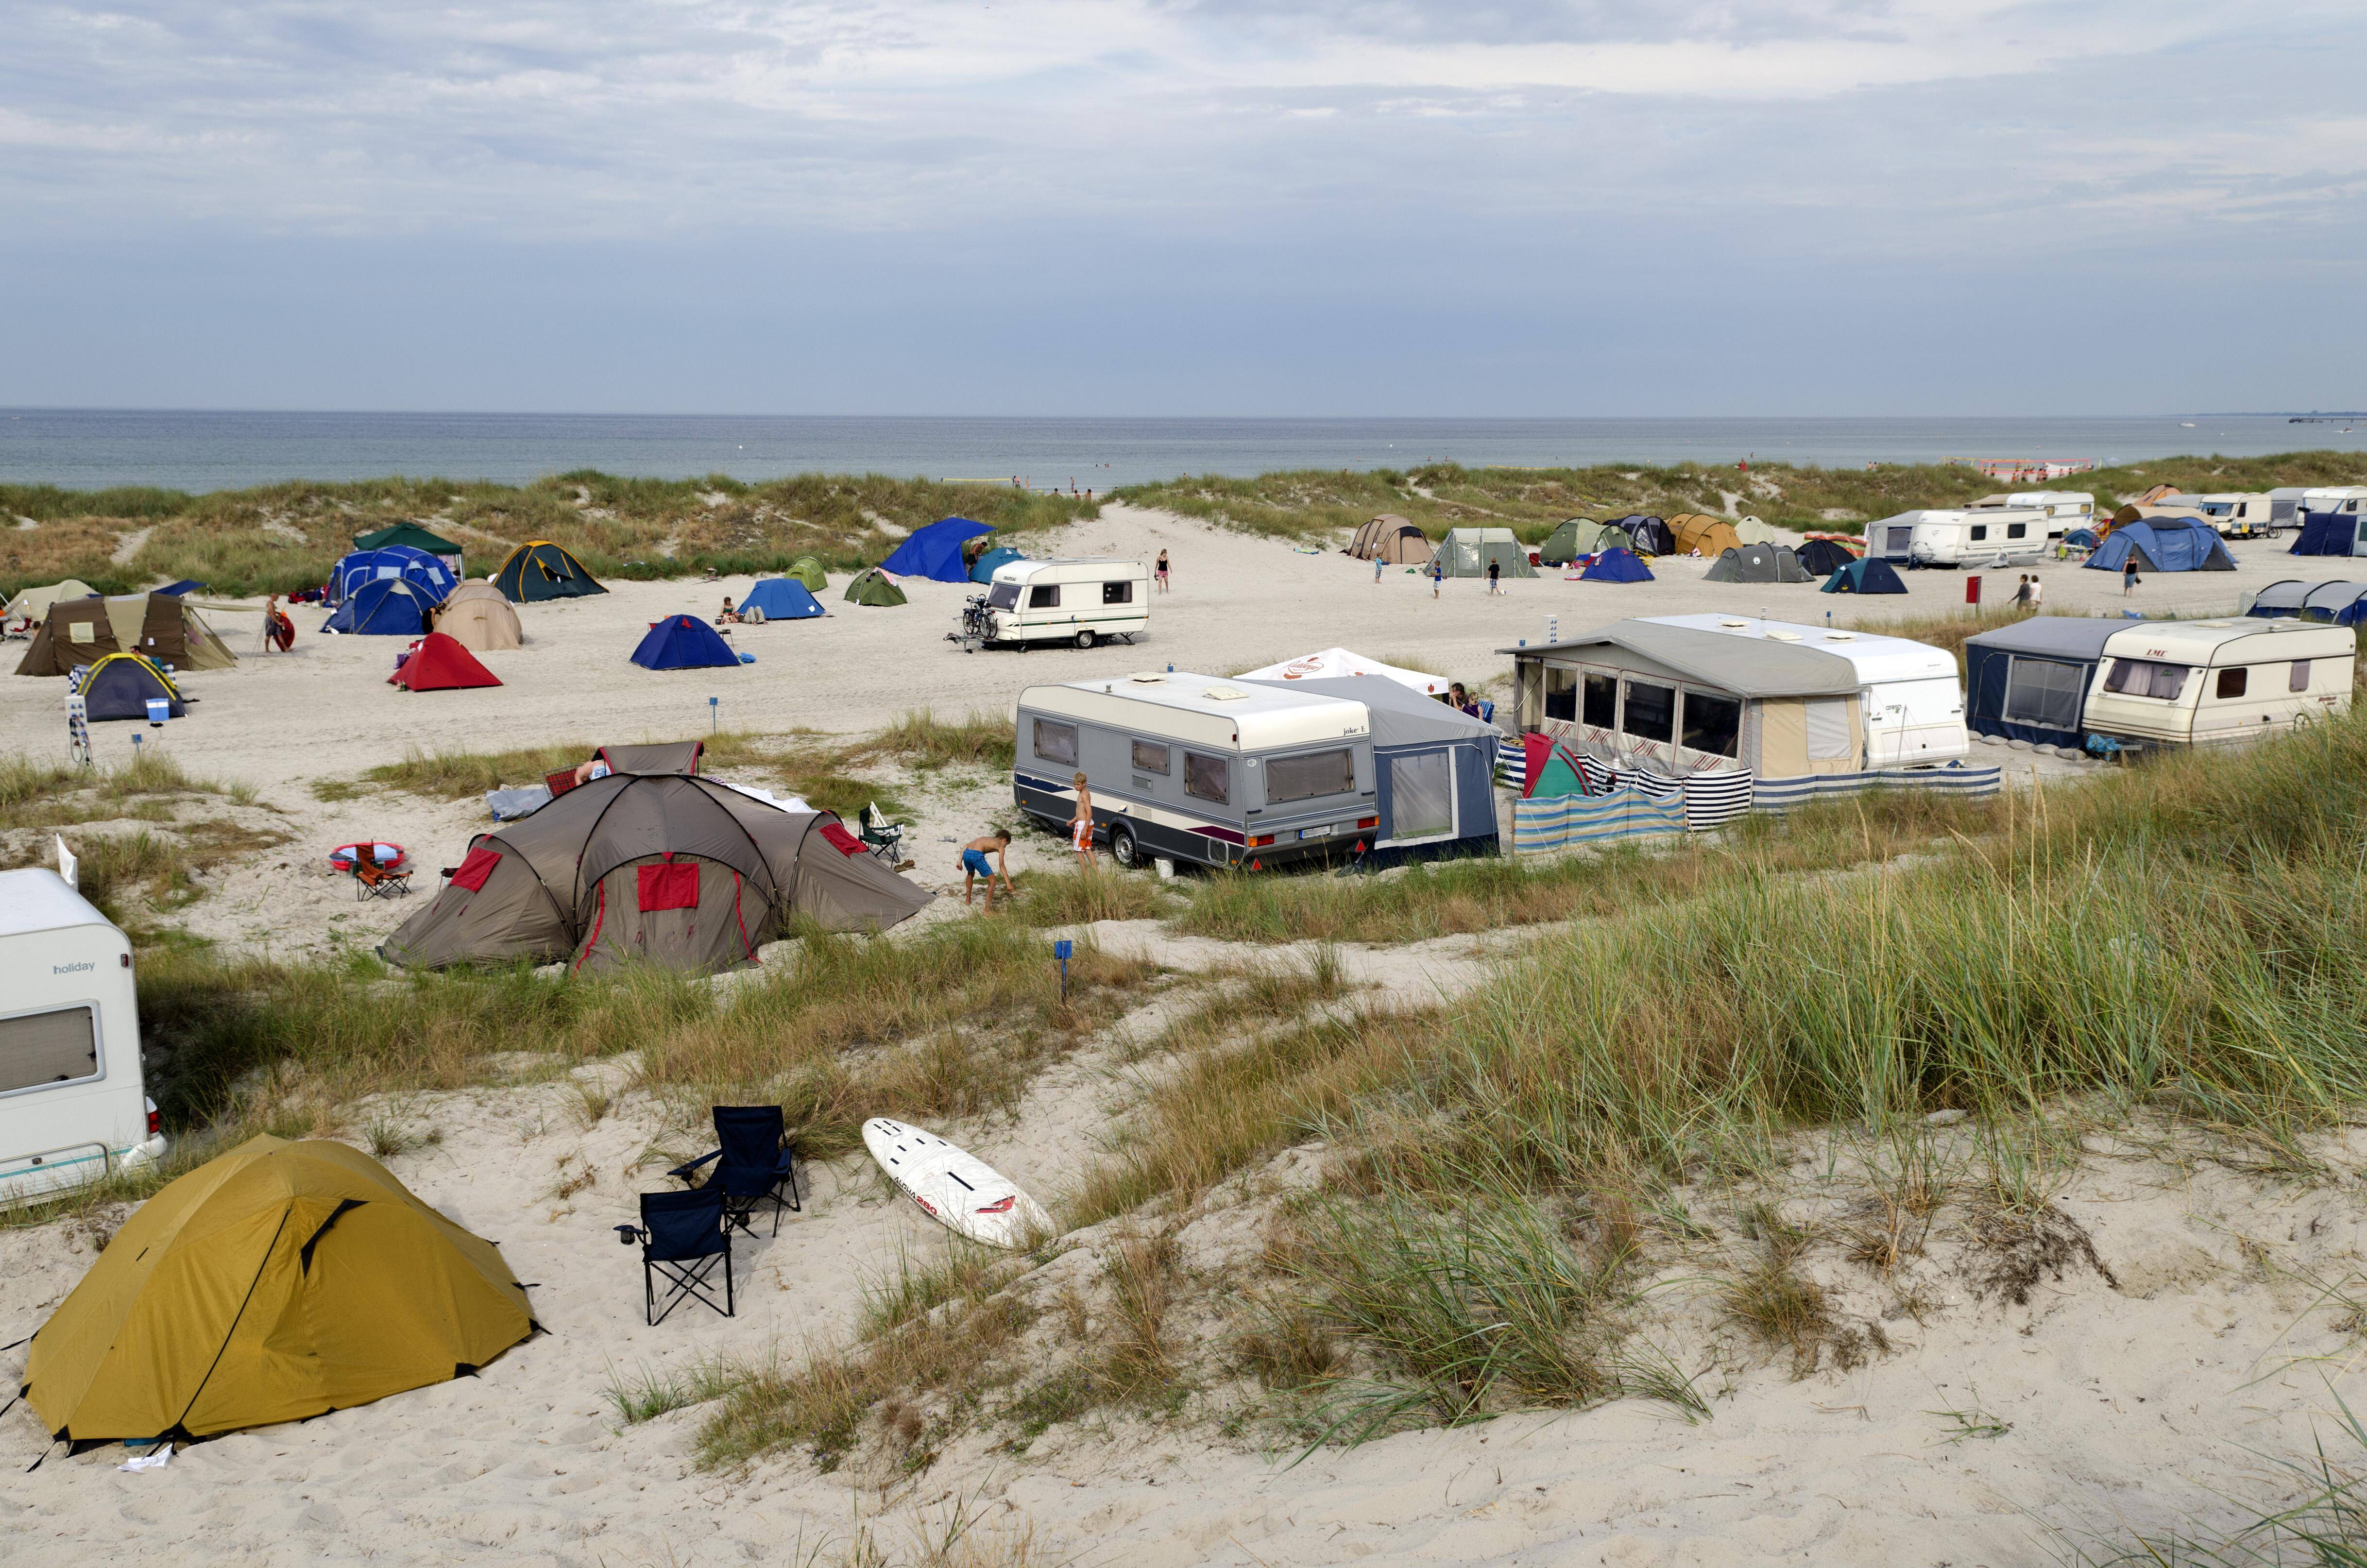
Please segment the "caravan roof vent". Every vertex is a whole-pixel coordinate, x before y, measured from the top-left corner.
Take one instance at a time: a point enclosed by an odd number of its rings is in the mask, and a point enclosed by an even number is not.
[[[1157,684],[1163,683],[1166,677],[1161,674],[1155,672],[1138,672],[1128,677],[1131,682],[1141,684]]]
[[[1786,631],[1771,631],[1766,634],[1769,639],[1795,642],[1801,641],[1799,633]]]
[[[1236,687],[1226,686],[1211,686],[1204,689],[1203,696],[1209,700],[1223,701],[1247,699],[1250,694]]]
[[[1828,631],[1825,634],[1826,640],[1836,642],[1847,642],[1855,640],[1856,633],[1851,631]]]
[[[1746,628],[1750,622],[1741,619],[1721,619],[1718,624],[1723,628],[1739,629]]]

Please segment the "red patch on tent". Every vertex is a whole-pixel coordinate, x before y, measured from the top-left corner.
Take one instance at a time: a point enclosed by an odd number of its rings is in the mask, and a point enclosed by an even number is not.
[[[641,913],[696,908],[698,903],[698,869],[696,862],[668,863],[637,868],[637,902]]]
[[[1546,763],[1551,756],[1554,747],[1554,741],[1545,734],[1532,732],[1523,734],[1522,739],[1524,750],[1524,770],[1523,787],[1523,799],[1532,798],[1537,781]]]
[[[860,840],[837,822],[825,822],[820,830],[826,840],[846,856],[851,857],[863,852],[864,847]]]
[[[455,871],[451,879],[451,884],[470,892],[481,891],[491,873],[503,858],[500,852],[481,846],[471,848],[462,864]]]

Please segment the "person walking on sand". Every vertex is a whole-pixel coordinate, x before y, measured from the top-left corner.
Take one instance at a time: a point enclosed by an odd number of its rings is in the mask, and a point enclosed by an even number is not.
[[[1081,770],[1073,774],[1072,780],[1077,795],[1077,803],[1071,824],[1072,849],[1077,855],[1081,870],[1097,870],[1098,864],[1093,848],[1093,822],[1091,792],[1086,774]]]
[[[2039,577],[2033,573],[2028,579],[2028,605],[2035,612],[2043,604],[2043,585]]]
[[[1382,579],[1386,562],[1382,557],[1376,555],[1374,560],[1374,582],[1377,585]]]
[[[2030,578],[2026,574],[2018,577],[2018,584],[2010,602],[2015,608],[2026,607],[2030,599]]]
[[[2131,597],[2139,581],[2137,560],[2135,553],[2133,550],[2124,562],[2123,570],[2124,597]]]
[[[1489,561],[1487,569],[1488,591],[1489,597],[1496,597],[1500,596],[1501,562],[1492,557]]]
[[[1170,566],[1168,551],[1162,547],[1156,560],[1154,575],[1158,590],[1161,593],[1170,592]]]
[[[1000,874],[1007,898],[1014,892],[1007,869],[1006,852],[1012,835],[1000,830],[964,845],[959,860],[965,876],[965,907],[970,906],[973,889],[980,878],[985,881],[986,911],[991,913],[996,876]],[[987,858],[990,853],[996,858],[991,865]]]

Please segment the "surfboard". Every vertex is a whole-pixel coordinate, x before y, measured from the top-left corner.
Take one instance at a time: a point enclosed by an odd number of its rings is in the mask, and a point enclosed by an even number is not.
[[[863,1125],[865,1146],[884,1171],[922,1210],[957,1233],[987,1244],[1014,1249],[1054,1233],[1054,1226],[1046,1211],[1011,1179],[960,1148],[919,1129],[884,1118],[873,1118]]]

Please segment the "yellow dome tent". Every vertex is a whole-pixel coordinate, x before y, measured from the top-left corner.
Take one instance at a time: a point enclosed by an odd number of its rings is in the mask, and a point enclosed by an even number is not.
[[[197,1437],[350,1407],[475,1370],[534,1330],[526,1293],[494,1246],[436,1213],[370,1157],[343,1143],[259,1136],[173,1182],[134,1213],[28,1347],[24,1395],[49,1432],[72,1445],[172,1436]]]

